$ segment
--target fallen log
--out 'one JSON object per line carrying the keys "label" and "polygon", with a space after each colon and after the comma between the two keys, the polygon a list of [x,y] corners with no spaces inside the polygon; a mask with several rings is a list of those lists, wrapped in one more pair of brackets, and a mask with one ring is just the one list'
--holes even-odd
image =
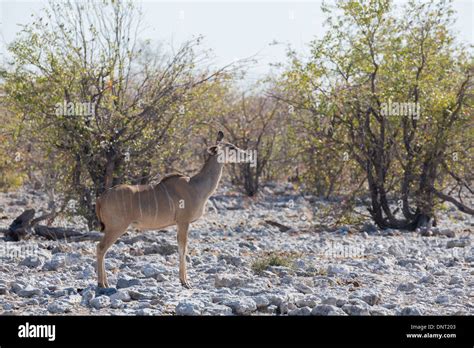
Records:
{"label": "fallen log", "polygon": [[26,238],[31,232],[31,222],[34,217],[35,213],[35,209],[27,209],[14,220],[9,227],[5,235],[6,239],[9,240],[18,241]]}
{"label": "fallen log", "polygon": [[54,227],[39,225],[34,227],[34,233],[39,236],[43,237],[50,240],[67,239],[79,236],[83,234],[76,230],[67,228],[59,227]]}
{"label": "fallen log", "polygon": [[51,240],[83,241],[88,240],[96,241],[102,239],[102,233],[98,232],[90,232],[84,233],[72,228],[56,227],[41,225],[36,225],[41,221],[48,219],[50,219],[53,213],[46,214],[34,219],[35,209],[28,209],[18,216],[12,223],[7,230],[1,231],[4,233],[6,241],[19,241],[27,238],[32,235],[36,235]]}
{"label": "fallen log", "polygon": [[97,241],[101,239],[103,235],[101,232],[91,231],[93,232],[81,232],[71,228],[57,227],[46,226],[42,225],[37,225],[39,226],[34,227],[34,233],[39,236],[43,237],[49,240],[65,240],[73,242],[90,240],[93,241]]}

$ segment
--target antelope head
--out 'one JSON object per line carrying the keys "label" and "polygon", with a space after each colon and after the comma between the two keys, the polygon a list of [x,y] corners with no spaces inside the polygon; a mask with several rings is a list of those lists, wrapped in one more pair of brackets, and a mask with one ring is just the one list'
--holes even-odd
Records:
{"label": "antelope head", "polygon": [[217,162],[222,164],[231,163],[251,163],[251,166],[256,161],[256,157],[254,152],[244,150],[229,142],[223,140],[225,134],[221,131],[219,131],[217,137],[216,144],[208,147],[207,152],[212,156],[217,156]]}

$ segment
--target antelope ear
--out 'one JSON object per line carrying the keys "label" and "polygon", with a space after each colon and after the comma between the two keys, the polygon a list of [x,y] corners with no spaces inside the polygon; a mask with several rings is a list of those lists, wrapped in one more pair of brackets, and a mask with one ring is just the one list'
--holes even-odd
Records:
{"label": "antelope ear", "polygon": [[224,133],[221,131],[219,131],[217,136],[217,140],[216,143],[219,143],[224,137]]}
{"label": "antelope ear", "polygon": [[217,146],[215,145],[211,146],[210,145],[207,149],[207,152],[211,155],[216,155],[217,153]]}

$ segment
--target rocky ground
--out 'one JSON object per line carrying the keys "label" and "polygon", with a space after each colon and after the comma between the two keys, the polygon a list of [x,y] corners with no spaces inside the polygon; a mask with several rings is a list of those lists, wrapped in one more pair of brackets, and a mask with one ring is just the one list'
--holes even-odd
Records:
{"label": "rocky ground", "polygon": [[[471,244],[472,219],[448,207],[432,236],[423,236],[418,232],[381,231],[367,222],[362,227],[346,225],[326,230],[320,226],[323,219],[327,219],[328,202],[299,196],[288,186],[266,188],[260,200],[245,199],[223,188],[213,197],[205,217],[192,225],[189,241],[188,275],[194,289],[185,289],[179,285],[176,234],[173,227],[166,232],[151,231],[139,233],[131,230],[110,249],[105,262],[109,281],[113,288],[97,289],[95,270],[95,242],[49,241],[36,237],[20,242],[0,242],[0,314],[40,315],[53,314],[86,315],[474,315],[474,248]],[[24,189],[17,192],[0,194],[0,227],[6,228],[26,207],[45,208],[45,196]],[[57,223],[86,229],[79,218]]]}

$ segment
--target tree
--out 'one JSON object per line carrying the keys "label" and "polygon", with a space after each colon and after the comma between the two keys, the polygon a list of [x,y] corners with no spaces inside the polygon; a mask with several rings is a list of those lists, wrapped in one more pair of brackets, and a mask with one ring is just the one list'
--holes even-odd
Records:
{"label": "tree", "polygon": [[245,163],[240,163],[232,164],[230,169],[234,183],[242,187],[244,192],[249,196],[254,196],[258,192],[260,184],[260,179],[264,172],[270,168],[272,164],[278,144],[278,138],[281,137],[282,125],[277,122],[282,120],[282,111],[280,103],[272,98],[261,94],[255,89],[246,92],[242,92],[236,88],[227,91],[225,98],[226,107],[224,112],[218,115],[217,119],[221,127],[225,129],[227,137],[230,142],[247,151],[253,157],[249,157]]}
{"label": "tree", "polygon": [[0,131],[0,190],[6,190],[18,187],[22,184],[26,176],[24,173],[26,170],[23,159],[27,156],[27,149],[21,147],[18,143],[18,124],[20,120],[7,109],[4,100],[4,91],[3,86],[0,86],[0,122],[1,126]]}
{"label": "tree", "polygon": [[24,129],[50,158],[49,163],[58,173],[58,183],[62,191],[78,201],[79,213],[86,218],[90,227],[95,223],[94,198],[113,185],[124,182],[147,183],[157,163],[163,163],[177,151],[176,147],[194,122],[186,109],[188,104],[202,92],[201,86],[222,76],[227,67],[212,72],[206,65],[208,52],[196,52],[201,42],[200,37],[184,43],[175,51],[168,53],[163,48],[151,49],[149,41],[139,41],[142,23],[139,10],[130,2],[113,1],[109,2],[69,2],[52,3],[30,25],[26,25],[9,49],[13,59],[7,71],[3,73],[9,109],[24,119]]}
{"label": "tree", "polygon": [[376,224],[382,228],[414,229],[420,227],[430,227],[434,220],[436,206],[439,201],[449,201],[465,213],[474,214],[463,199],[466,193],[472,193],[467,168],[472,168],[472,98],[468,97],[472,93],[473,59],[472,50],[456,42],[449,28],[453,20],[453,11],[446,1],[417,2],[409,0],[400,16],[395,15],[393,3],[385,0],[349,1],[337,1],[334,6],[322,6],[328,18],[326,23],[328,30],[324,37],[311,43],[311,57],[306,61],[290,52],[290,66],[283,76],[283,84],[291,93],[283,93],[279,97],[302,111],[302,118],[309,121],[322,115],[331,125],[331,134],[317,133],[325,146],[335,149],[341,159],[341,151],[347,152],[349,161],[343,166],[356,166],[364,173],[371,199],[369,211]]}

